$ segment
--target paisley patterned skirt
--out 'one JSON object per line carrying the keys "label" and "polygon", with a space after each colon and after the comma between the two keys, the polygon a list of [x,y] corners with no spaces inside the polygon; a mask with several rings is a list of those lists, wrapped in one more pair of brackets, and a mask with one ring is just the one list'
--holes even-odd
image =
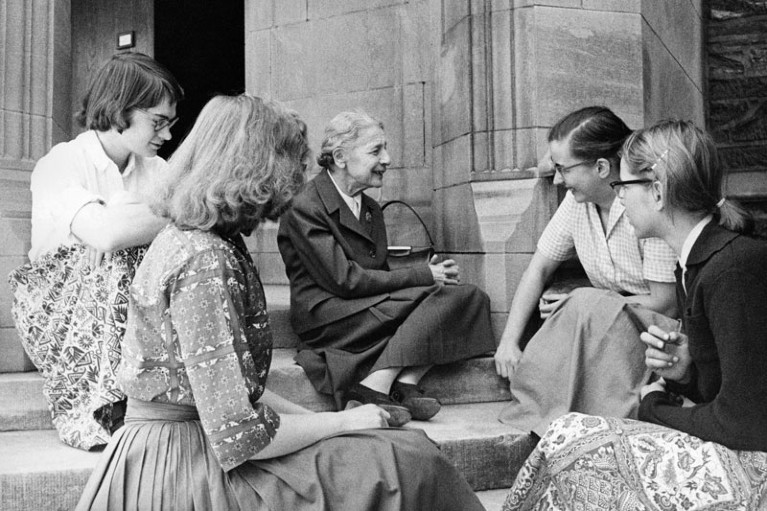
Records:
{"label": "paisley patterned skirt", "polygon": [[554,421],[519,473],[503,507],[503,511],[520,510],[709,510],[752,510],[767,509],[767,452],[732,451],[719,444],[708,442],[682,432],[649,423],[625,419],[607,418],[570,413]]}
{"label": "paisley patterned skirt", "polygon": [[136,247],[115,252],[96,269],[91,271],[88,264],[86,249],[79,245],[70,247],[65,246],[15,270],[8,277],[14,298],[12,314],[25,351],[44,377],[44,391],[55,426],[63,443],[82,449],[89,449],[108,443],[112,430],[121,423],[125,397],[115,386],[115,371],[120,361],[122,340],[125,329],[129,288],[137,267],[146,252],[146,247]]}

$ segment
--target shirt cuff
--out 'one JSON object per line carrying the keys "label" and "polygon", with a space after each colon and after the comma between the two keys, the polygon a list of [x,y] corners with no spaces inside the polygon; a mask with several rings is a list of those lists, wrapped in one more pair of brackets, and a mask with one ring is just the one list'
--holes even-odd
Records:
{"label": "shirt cuff", "polygon": [[271,443],[280,425],[280,417],[278,413],[265,404],[257,403],[254,407],[254,414],[247,420],[236,425],[210,435],[210,442],[217,459],[225,471],[229,471],[241,465]]}

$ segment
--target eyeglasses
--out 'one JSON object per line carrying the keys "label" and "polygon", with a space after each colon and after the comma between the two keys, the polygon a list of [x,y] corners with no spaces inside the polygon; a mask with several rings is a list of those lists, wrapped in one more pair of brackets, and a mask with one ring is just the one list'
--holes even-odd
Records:
{"label": "eyeglasses", "polygon": [[157,114],[148,111],[143,109],[137,108],[136,110],[140,111],[150,116],[153,123],[153,127],[155,132],[159,132],[167,128],[169,129],[173,127],[179,120],[179,116],[169,119],[167,117]]}
{"label": "eyeglasses", "polygon": [[652,179],[635,179],[633,180],[627,180],[623,181],[619,180],[608,183],[611,188],[612,188],[619,198],[623,198],[625,194],[626,186],[633,184],[650,184],[656,181]]}
{"label": "eyeglasses", "polygon": [[559,164],[553,163],[553,169],[563,175],[565,172],[582,165],[596,162],[596,160],[583,160],[585,161],[578,162],[567,166],[563,166]]}

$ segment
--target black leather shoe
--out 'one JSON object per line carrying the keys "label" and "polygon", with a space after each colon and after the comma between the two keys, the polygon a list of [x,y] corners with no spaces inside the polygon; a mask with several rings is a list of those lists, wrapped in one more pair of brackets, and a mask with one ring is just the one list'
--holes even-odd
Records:
{"label": "black leather shoe", "polygon": [[349,409],[366,404],[373,404],[387,411],[390,416],[387,420],[389,427],[399,427],[405,424],[411,420],[411,414],[408,408],[393,401],[388,395],[378,392],[359,383],[355,383],[347,392],[345,409]]}
{"label": "black leather shoe", "polygon": [[416,385],[395,381],[390,395],[393,401],[400,404],[409,410],[413,419],[420,420],[428,420],[438,413],[441,408],[441,403],[435,398],[426,395],[423,390]]}

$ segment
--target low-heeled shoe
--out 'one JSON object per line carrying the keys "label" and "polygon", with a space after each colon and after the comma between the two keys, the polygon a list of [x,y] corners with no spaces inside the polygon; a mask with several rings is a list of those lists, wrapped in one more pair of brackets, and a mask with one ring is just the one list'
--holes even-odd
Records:
{"label": "low-heeled shoe", "polygon": [[428,420],[438,413],[441,408],[441,403],[436,399],[425,394],[423,390],[416,385],[394,381],[390,395],[393,401],[400,404],[408,409],[413,419],[420,420]]}
{"label": "low-heeled shoe", "polygon": [[346,395],[346,404],[345,409],[349,409],[358,406],[366,404],[373,404],[387,411],[390,416],[387,420],[389,427],[399,427],[405,424],[411,420],[411,414],[407,407],[393,401],[388,395],[369,388],[359,383],[355,383],[348,391]]}

